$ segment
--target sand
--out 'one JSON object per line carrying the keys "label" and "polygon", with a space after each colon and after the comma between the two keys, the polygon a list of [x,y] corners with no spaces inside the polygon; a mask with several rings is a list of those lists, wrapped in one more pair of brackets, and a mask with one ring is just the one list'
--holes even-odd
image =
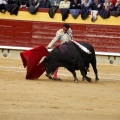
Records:
{"label": "sand", "polygon": [[90,71],[87,75],[92,78],[92,82],[88,83],[87,81],[83,81],[79,71],[77,71],[77,75],[79,79],[79,83],[74,83],[72,75],[64,68],[60,68],[58,74],[62,81],[56,81],[50,80],[46,78],[45,73],[37,80],[25,80],[26,70],[23,66],[21,59],[10,59],[6,57],[4,58],[0,58],[0,115],[0,120],[120,120],[120,67],[112,64],[106,65],[97,65],[99,78],[99,82],[95,82],[94,78],[94,74],[92,69],[90,65]]}

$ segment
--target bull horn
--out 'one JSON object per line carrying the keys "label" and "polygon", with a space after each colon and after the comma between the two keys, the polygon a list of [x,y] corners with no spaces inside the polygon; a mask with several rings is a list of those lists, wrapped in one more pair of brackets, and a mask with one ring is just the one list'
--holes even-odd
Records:
{"label": "bull horn", "polygon": [[43,56],[39,62],[37,66],[43,62],[45,60],[46,56]]}

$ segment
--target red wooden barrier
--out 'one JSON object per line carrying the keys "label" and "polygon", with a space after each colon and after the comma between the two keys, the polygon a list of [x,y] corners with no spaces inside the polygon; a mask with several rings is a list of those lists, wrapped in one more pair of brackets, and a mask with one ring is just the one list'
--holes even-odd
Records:
{"label": "red wooden barrier", "polygon": [[[61,28],[62,24],[63,23],[42,22],[28,21],[10,20],[4,20],[0,19],[0,45],[11,46],[30,47],[36,47],[34,46],[42,45],[47,46],[50,41],[52,40],[55,35],[57,30]],[[77,24],[70,24],[73,31],[73,34],[74,40],[79,41],[84,41],[88,42],[93,45],[96,51],[105,52],[114,52],[119,53],[120,51],[120,34],[118,31],[120,28],[120,26],[103,25]],[[54,46],[58,45],[59,43],[58,41]]]}

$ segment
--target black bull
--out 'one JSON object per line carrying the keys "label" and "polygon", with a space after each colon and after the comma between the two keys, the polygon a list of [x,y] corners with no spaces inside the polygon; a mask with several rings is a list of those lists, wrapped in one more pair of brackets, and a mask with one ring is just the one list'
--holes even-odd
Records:
{"label": "black bull", "polygon": [[96,63],[96,58],[94,49],[90,44],[83,42],[78,42],[82,45],[88,49],[91,53],[92,54],[89,54],[85,52],[76,45],[74,43],[70,42],[66,43],[62,44],[64,45],[58,46],[52,50],[46,58],[44,62],[45,63],[46,75],[48,77],[51,79],[52,79],[51,75],[53,74],[57,67],[64,67],[68,69],[73,75],[74,79],[74,82],[78,82],[78,81],[75,70],[80,70],[81,74],[85,80],[86,79],[89,82],[91,82],[91,78],[87,77],[87,69],[89,68],[89,64],[90,62],[92,66],[95,74],[95,77],[96,81],[99,80],[97,72]]}

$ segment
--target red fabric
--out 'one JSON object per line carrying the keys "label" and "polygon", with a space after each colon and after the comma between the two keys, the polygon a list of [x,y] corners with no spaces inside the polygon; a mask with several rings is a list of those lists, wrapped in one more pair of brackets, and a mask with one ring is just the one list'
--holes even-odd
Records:
{"label": "red fabric", "polygon": [[45,47],[43,46],[38,46],[40,47],[32,48],[34,49],[24,51],[20,53],[20,54],[23,64],[24,67],[27,67],[26,79],[38,79],[44,72],[45,70],[43,61],[42,63],[38,65],[39,62],[43,56],[47,56],[49,53]]}

